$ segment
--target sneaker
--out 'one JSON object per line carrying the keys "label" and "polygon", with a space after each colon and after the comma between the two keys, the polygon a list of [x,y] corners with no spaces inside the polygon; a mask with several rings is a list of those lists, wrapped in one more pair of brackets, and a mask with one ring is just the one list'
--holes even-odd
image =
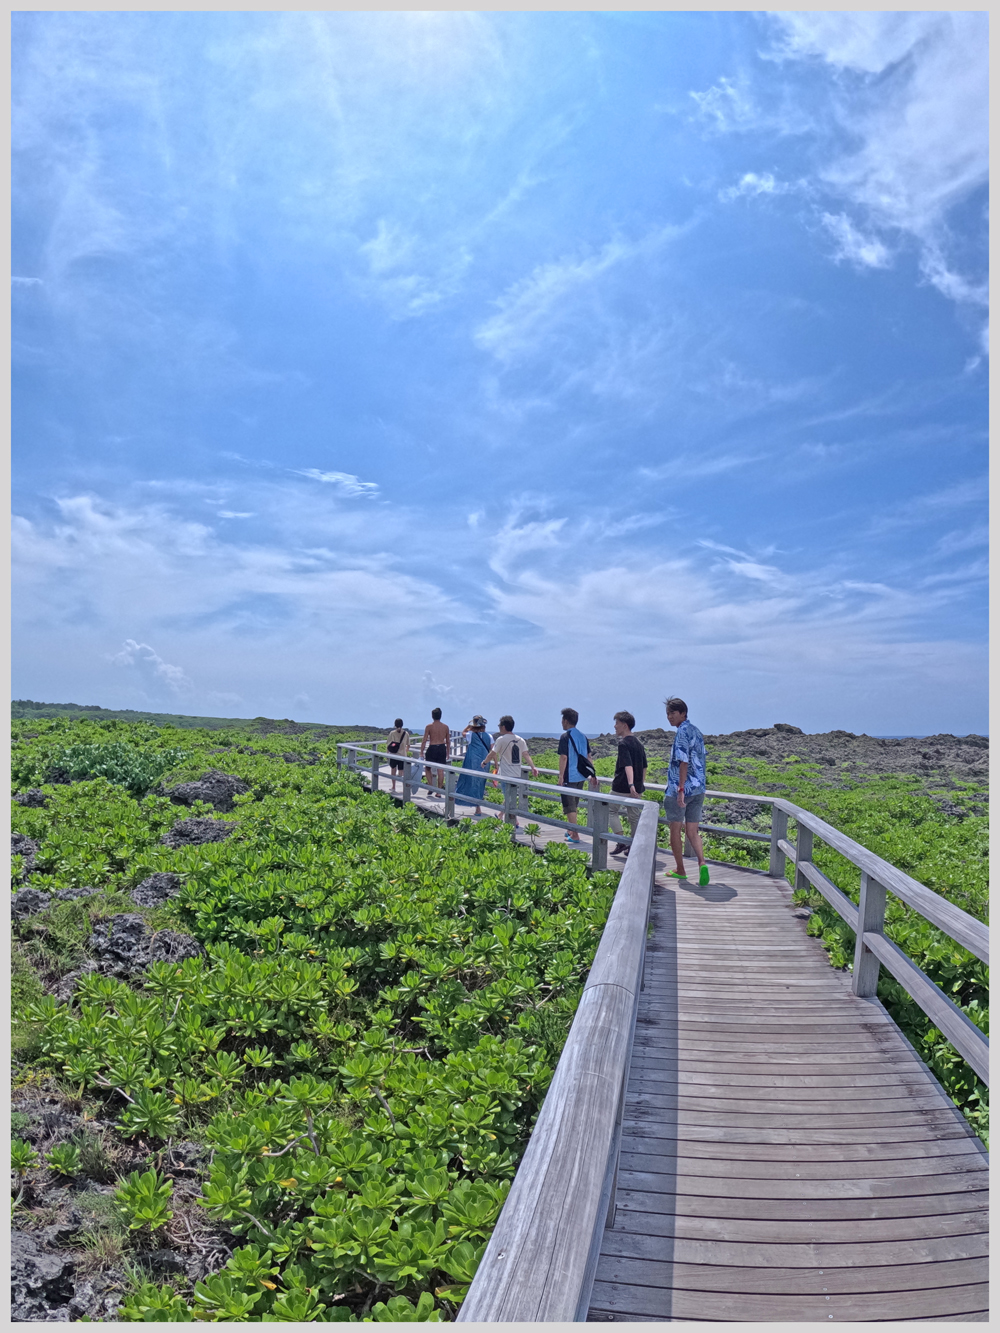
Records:
{"label": "sneaker", "polygon": [[624,844],[618,843],[611,850],[611,855],[627,855],[628,851],[628,847]]}
{"label": "sneaker", "polygon": [[699,886],[703,887],[709,885],[710,881],[710,873],[707,865],[701,865],[699,872]]}

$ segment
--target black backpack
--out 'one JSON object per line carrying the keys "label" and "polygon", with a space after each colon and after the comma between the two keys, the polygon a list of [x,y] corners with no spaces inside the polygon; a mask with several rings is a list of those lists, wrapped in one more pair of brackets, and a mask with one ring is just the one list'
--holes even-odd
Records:
{"label": "black backpack", "polygon": [[578,770],[586,780],[590,781],[596,778],[596,769],[589,757],[579,751],[570,732],[568,734],[568,740],[576,756],[576,765]]}

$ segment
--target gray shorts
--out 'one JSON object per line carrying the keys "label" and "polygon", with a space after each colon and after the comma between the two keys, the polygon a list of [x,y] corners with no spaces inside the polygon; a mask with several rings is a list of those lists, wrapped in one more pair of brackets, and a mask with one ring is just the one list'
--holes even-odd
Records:
{"label": "gray shorts", "polygon": [[[563,813],[577,812],[579,804],[579,798],[569,796],[561,793],[560,796]],[[581,780],[576,782],[564,782],[560,785],[578,789],[582,789],[585,781]]]}
{"label": "gray shorts", "polygon": [[675,795],[664,795],[664,816],[669,823],[697,824],[701,821],[705,792],[686,797],[685,804],[681,807]]}

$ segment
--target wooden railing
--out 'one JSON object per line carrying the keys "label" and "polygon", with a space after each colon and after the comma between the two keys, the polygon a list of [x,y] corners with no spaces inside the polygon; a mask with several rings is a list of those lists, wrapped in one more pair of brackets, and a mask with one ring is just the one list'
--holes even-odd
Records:
{"label": "wooden railing", "polygon": [[537,1322],[586,1320],[602,1235],[615,1189],[623,1107],[643,965],[655,862],[657,825],[654,805],[647,803],[567,1039],[524,1155],[469,1292],[456,1319],[460,1322]]}
{"label": "wooden railing", "polygon": [[[557,797],[563,791],[589,802],[589,823],[578,828],[594,838],[593,865],[606,865],[608,805],[641,806],[640,823],[630,853],[570,1032],[514,1182],[469,1292],[457,1317],[459,1322],[585,1322],[602,1235],[614,1199],[622,1111],[641,981],[657,847],[658,807],[654,802],[518,779],[498,779],[505,788],[505,810],[515,810],[520,791]],[[771,807],[770,833],[702,824],[702,830],[769,843],[769,875],[783,879],[790,858],[795,889],[817,888],[857,935],[852,988],[857,996],[875,997],[880,966],[884,965],[987,1085],[989,1040],[904,952],[884,935],[887,890],[984,962],[988,960],[988,927],[808,811],[780,798],[709,790],[706,798],[748,801]],[[860,903],[858,907],[813,863],[815,840],[820,839],[860,870]],[[374,788],[387,755],[372,748],[338,744],[338,761],[356,769],[359,753],[369,758]],[[404,757],[411,769],[410,794],[417,789],[426,760]],[[448,765],[444,791],[454,813],[454,782],[463,769]],[[567,821],[531,814],[532,819],[569,828]],[[796,843],[788,841],[789,821],[797,825]]]}

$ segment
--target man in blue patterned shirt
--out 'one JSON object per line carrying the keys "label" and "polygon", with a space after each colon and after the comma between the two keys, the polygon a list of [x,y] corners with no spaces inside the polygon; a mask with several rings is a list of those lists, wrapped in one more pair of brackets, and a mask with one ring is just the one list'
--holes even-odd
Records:
{"label": "man in blue patterned shirt", "polygon": [[687,880],[683,859],[684,832],[697,856],[699,867],[699,885],[709,884],[709,871],[706,864],[699,828],[706,787],[706,760],[703,734],[687,717],[687,705],[682,699],[672,698],[665,701],[669,725],[676,729],[670,758],[664,804],[665,816],[669,824],[671,850],[675,858],[677,870],[668,873],[668,877]]}

